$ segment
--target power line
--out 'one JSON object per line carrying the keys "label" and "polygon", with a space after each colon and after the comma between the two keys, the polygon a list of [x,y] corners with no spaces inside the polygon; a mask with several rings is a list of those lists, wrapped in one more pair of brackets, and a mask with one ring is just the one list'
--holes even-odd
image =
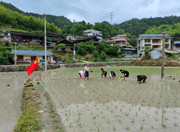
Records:
{"label": "power line", "polygon": [[110,13],[111,25],[112,25],[113,16],[113,12],[110,12]]}

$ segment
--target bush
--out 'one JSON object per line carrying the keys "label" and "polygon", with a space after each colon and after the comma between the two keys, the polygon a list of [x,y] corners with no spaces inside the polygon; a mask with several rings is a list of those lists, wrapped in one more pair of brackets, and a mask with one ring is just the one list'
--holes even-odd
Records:
{"label": "bush", "polygon": [[101,60],[104,60],[102,61],[106,60],[106,53],[102,51],[100,55]]}
{"label": "bush", "polygon": [[86,62],[87,61],[89,60],[92,59],[92,56],[89,54],[85,55]]}
{"label": "bush", "polygon": [[58,44],[58,46],[57,46],[59,51],[65,51],[65,44],[61,43],[62,44]]}
{"label": "bush", "polygon": [[90,54],[92,54],[95,49],[95,46],[91,45],[85,45],[85,50]]}
{"label": "bush", "polygon": [[93,56],[94,60],[98,61],[97,60],[98,56],[99,58],[99,54],[97,50],[93,51]]}

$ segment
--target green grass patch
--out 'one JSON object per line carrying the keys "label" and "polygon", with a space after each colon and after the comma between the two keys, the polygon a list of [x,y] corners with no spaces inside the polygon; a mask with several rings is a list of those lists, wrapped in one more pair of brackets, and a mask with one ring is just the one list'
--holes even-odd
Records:
{"label": "green grass patch", "polygon": [[17,122],[15,127],[14,128],[14,132],[34,132],[39,130],[40,128],[39,124],[40,118],[40,114],[39,116],[38,112],[40,108],[39,107],[39,103],[37,101],[39,97],[37,94],[32,91],[33,86],[31,87],[24,87],[22,103],[22,112]]}

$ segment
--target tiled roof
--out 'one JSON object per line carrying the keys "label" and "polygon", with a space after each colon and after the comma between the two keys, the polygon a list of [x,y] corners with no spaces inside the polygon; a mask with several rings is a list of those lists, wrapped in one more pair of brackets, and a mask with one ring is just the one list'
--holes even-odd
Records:
{"label": "tiled roof", "polygon": [[116,37],[126,37],[126,34],[122,34],[120,35],[121,34],[114,36]]}
{"label": "tiled roof", "polygon": [[102,32],[97,30],[91,29],[87,29],[89,30],[85,30],[84,33],[92,33],[101,34]]}
{"label": "tiled roof", "polygon": [[[45,51],[39,51],[25,50],[16,50],[16,54],[19,55],[41,55],[39,56],[43,55],[41,56],[45,55]],[[53,55],[51,51],[47,51],[47,55],[50,56],[52,56]],[[11,54],[15,54],[15,50],[11,50]]]}
{"label": "tiled roof", "polygon": [[[140,37],[163,37],[163,34],[142,34],[144,35],[140,35]],[[170,35],[166,34],[165,33],[165,37],[172,37]]]}

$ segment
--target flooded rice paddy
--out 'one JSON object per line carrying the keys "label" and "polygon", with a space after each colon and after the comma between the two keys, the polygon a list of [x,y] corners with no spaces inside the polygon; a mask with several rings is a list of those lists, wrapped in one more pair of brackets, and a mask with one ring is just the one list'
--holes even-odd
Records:
{"label": "flooded rice paddy", "polygon": [[22,93],[24,85],[24,82],[26,74],[25,72],[21,72],[17,73],[13,72],[15,73],[0,73],[0,131],[3,132],[12,132],[13,130],[13,128],[17,121],[20,114],[20,110],[21,104],[20,102],[22,97]]}
{"label": "flooded rice paddy", "polygon": [[[118,76],[115,80],[103,79],[100,78],[100,68],[91,68],[90,78],[88,81],[80,80],[78,75],[78,71],[84,68],[75,68],[52,70],[42,76],[42,83],[47,91],[50,95],[53,101],[65,127],[66,131],[71,132],[110,132],[114,131],[133,132],[141,131],[144,132],[148,131],[153,132],[179,132],[180,130],[180,68],[165,68],[165,78],[163,82],[161,82],[160,75],[160,68],[156,67],[120,67],[127,69],[130,73],[129,81],[123,81],[120,77],[119,67],[107,67],[105,68],[108,72],[114,70]],[[143,74],[147,75],[147,84],[136,84],[136,76],[139,74]]]}

